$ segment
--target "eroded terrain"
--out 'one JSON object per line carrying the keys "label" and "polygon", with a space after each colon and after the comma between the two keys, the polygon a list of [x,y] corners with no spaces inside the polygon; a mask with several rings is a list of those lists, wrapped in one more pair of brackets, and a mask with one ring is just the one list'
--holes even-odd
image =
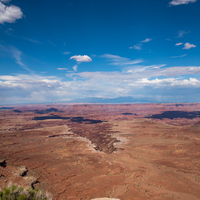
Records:
{"label": "eroded terrain", "polygon": [[103,197],[117,198],[124,200],[166,199],[195,200],[200,199],[200,104],[144,104],[100,105],[66,105],[62,104],[14,106],[10,109],[6,107],[0,109],[0,187],[7,185],[10,181],[26,186],[46,190],[53,194],[54,199],[65,200],[63,199],[78,200],[83,199],[88,200]]}

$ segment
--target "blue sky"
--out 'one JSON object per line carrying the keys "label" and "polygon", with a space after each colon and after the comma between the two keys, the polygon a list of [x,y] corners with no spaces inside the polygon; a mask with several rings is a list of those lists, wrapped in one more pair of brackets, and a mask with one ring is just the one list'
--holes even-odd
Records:
{"label": "blue sky", "polygon": [[61,102],[81,98],[95,97],[112,98],[124,96],[132,96],[136,98],[145,97],[152,98],[159,102],[200,102],[200,58],[199,54],[200,40],[200,4],[199,0],[96,0],[51,0],[47,1],[41,0],[28,1],[24,0],[0,0],[0,104],[34,103],[53,102]]}

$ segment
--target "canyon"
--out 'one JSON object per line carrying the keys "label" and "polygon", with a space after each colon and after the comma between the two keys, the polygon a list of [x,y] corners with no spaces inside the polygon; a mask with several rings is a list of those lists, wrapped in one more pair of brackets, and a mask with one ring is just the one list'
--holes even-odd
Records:
{"label": "canyon", "polygon": [[124,200],[139,200],[154,199],[159,200],[163,199],[170,200],[176,199],[185,200],[200,200],[200,103],[170,104],[63,104],[14,105],[0,108],[0,187],[4,187],[10,182],[32,188],[36,188],[50,192],[55,200],[87,200],[101,198],[110,198]]}

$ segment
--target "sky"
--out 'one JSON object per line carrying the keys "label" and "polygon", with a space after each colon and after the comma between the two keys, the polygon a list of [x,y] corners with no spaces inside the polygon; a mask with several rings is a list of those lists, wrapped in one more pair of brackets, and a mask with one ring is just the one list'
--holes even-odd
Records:
{"label": "sky", "polygon": [[31,103],[64,102],[72,100],[94,97],[111,98],[131,96],[137,98],[149,98],[159,102],[200,102],[200,26],[200,0],[57,0],[0,0],[0,105]]}

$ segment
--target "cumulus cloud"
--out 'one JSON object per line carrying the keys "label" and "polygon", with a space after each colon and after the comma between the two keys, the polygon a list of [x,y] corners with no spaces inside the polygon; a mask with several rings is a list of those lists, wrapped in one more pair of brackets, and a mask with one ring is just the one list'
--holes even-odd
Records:
{"label": "cumulus cloud", "polygon": [[78,67],[78,63],[79,64],[82,62],[92,62],[92,60],[89,56],[85,55],[81,56],[83,55],[77,55],[70,57],[70,60],[73,59],[77,61],[77,64],[76,65],[72,67],[74,71],[77,71]]}
{"label": "cumulus cloud", "polygon": [[0,76],[0,80],[9,81],[15,81],[20,80],[20,78],[16,76],[3,75],[5,76]]}
{"label": "cumulus cloud", "polygon": [[173,0],[168,4],[175,6],[183,4],[193,3],[197,1],[198,0]]}
{"label": "cumulus cloud", "polygon": [[0,23],[3,24],[5,22],[9,23],[13,23],[18,19],[22,18],[23,14],[20,8],[16,6],[12,5],[11,6],[7,6],[0,2]]}
{"label": "cumulus cloud", "polygon": [[145,78],[162,77],[160,76],[171,77],[191,74],[200,74],[200,67],[196,66],[182,66],[163,68],[164,64],[162,65],[140,66],[141,67],[126,69],[126,73],[116,72],[90,72],[72,73],[73,76],[78,76],[82,78],[89,79],[97,81],[105,80],[108,81],[115,81],[119,83],[122,82],[122,83],[131,81],[135,81],[139,79]]}
{"label": "cumulus cloud", "polygon": [[144,79],[141,79],[137,81],[136,82],[137,85],[148,86],[152,85],[153,87],[153,85],[157,87],[170,86],[192,86],[197,85],[195,86],[200,86],[200,81],[194,78],[189,78],[189,81],[188,79],[180,80],[173,78],[158,79],[158,78],[150,80],[146,78],[142,78]]}
{"label": "cumulus cloud", "polygon": [[82,55],[76,55],[69,58],[72,59],[73,59],[77,61],[78,62],[91,62],[92,60],[89,56],[85,55],[81,56]]}
{"label": "cumulus cloud", "polygon": [[153,39],[149,38],[146,38],[146,39],[142,41],[140,41],[144,43],[149,42]]}
{"label": "cumulus cloud", "polygon": [[[152,73],[149,76],[146,71],[139,73],[105,72],[86,72],[76,73],[74,72],[69,74],[72,78],[72,80],[64,81],[54,76],[45,76],[32,74],[30,75],[20,74],[18,75],[0,76],[0,104],[17,103],[49,102],[58,102],[81,98],[85,98],[89,96],[96,97],[107,97],[112,98],[120,96],[144,95],[150,97],[155,97],[155,94],[162,97],[162,100],[166,98],[165,93],[168,95],[169,101],[173,101],[177,96],[184,95],[179,101],[185,99],[189,96],[194,99],[200,98],[195,95],[199,94],[200,84],[200,80],[192,77],[183,79],[171,77],[159,78],[152,78],[155,73],[158,75],[170,75],[200,73],[200,67],[189,67],[175,67],[162,69],[146,70]],[[193,97],[187,94],[192,91]]]}
{"label": "cumulus cloud", "polygon": [[10,76],[0,76],[0,93],[2,94],[0,98],[0,102],[3,103],[20,103],[32,102],[51,101],[53,100],[51,96],[49,95],[55,95],[57,89],[59,92],[61,85],[59,79],[55,79],[55,77],[49,77],[34,75],[35,74],[30,75],[18,74],[20,75]]}
{"label": "cumulus cloud", "polygon": [[121,66],[132,65],[137,64],[143,62],[143,60],[141,59],[132,60],[128,58],[117,56],[119,55],[105,54],[100,57],[107,58],[111,65],[116,65]]}
{"label": "cumulus cloud", "polygon": [[[118,92],[116,91],[124,91],[125,94],[130,95],[135,90],[137,94],[141,94],[143,89],[148,86],[148,92],[151,92],[158,88],[162,91],[162,93],[167,89],[175,89],[180,88],[184,89],[189,88],[200,88],[200,82],[198,79],[190,77],[189,79],[169,78],[133,78],[133,75],[129,74],[125,74],[117,72],[82,72],[75,74],[79,77],[86,79],[86,80],[83,84],[87,83],[89,87],[89,82],[90,82],[96,85],[103,84],[101,85],[106,85],[105,89],[104,90],[105,92],[108,88],[112,88],[112,95],[114,92],[114,96],[117,96]],[[173,94],[170,99],[173,100]]]}
{"label": "cumulus cloud", "polygon": [[196,46],[196,45],[188,43],[185,43],[183,49],[188,49],[197,47]]}
{"label": "cumulus cloud", "polygon": [[184,43],[179,42],[181,43],[176,43],[175,46],[179,46],[183,44]]}

